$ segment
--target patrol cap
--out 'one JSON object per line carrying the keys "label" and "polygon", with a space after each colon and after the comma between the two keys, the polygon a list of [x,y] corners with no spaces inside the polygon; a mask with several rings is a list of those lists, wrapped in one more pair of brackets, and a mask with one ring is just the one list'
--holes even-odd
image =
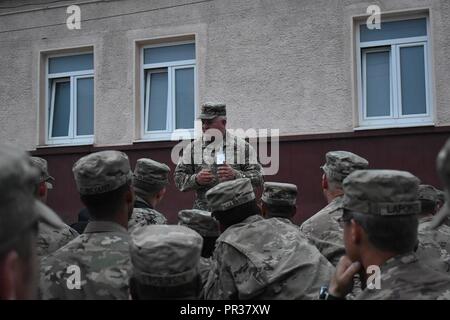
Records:
{"label": "patrol cap", "polygon": [[273,205],[288,206],[293,206],[296,204],[296,200],[298,192],[297,190],[297,186],[293,184],[274,182],[264,182],[264,190],[261,198],[265,203]]}
{"label": "patrol cap", "polygon": [[326,163],[321,167],[328,177],[337,181],[341,182],[352,172],[356,170],[360,170],[367,169],[369,164],[367,160],[351,152],[345,151],[331,151],[326,154]]}
{"label": "patrol cap", "polygon": [[206,197],[209,207],[212,212],[217,211],[225,211],[251,201],[255,199],[255,195],[253,189],[250,179],[246,178],[237,179],[220,183],[212,188],[206,193]]}
{"label": "patrol cap", "polygon": [[179,211],[178,215],[179,221],[179,225],[183,225],[190,228],[194,230],[204,237],[218,237],[220,234],[218,221],[213,217],[212,218],[211,212],[206,211],[197,209],[188,209]]}
{"label": "patrol cap", "polygon": [[383,216],[394,216],[420,214],[421,208],[420,201],[418,201],[418,189],[420,180],[409,172],[393,170],[359,170],[352,173],[344,180],[343,185],[344,194],[343,203],[343,208],[352,211],[365,214]]}
{"label": "patrol cap", "polygon": [[34,197],[33,191],[40,178],[40,172],[32,163],[31,158],[26,153],[11,145],[0,145],[0,253],[7,249],[30,227],[37,221],[41,221],[52,226],[57,226],[62,222],[51,210]]}
{"label": "patrol cap", "polygon": [[133,184],[134,188],[141,191],[145,193],[151,193],[156,192],[160,190],[164,187],[169,184],[168,176],[171,169],[165,164],[147,158],[143,158],[137,160],[133,176]]}
{"label": "patrol cap", "polygon": [[75,163],[73,167],[73,171],[78,191],[82,195],[91,195],[109,192],[117,189],[132,180],[132,174],[128,158],[125,153],[117,151],[101,151],[84,156]]}
{"label": "patrol cap", "polygon": [[176,286],[188,283],[194,279],[198,274],[198,265],[203,244],[203,239],[198,233],[191,229],[183,226],[175,225],[150,225],[136,229],[131,236],[130,254],[133,267],[134,276],[141,284],[159,287],[169,287]]}
{"label": "patrol cap", "polygon": [[48,170],[48,165],[47,160],[44,159],[40,157],[31,157],[32,162],[40,171],[40,182],[47,182],[49,187],[52,188],[55,180],[49,173]]}
{"label": "patrol cap", "polygon": [[204,103],[201,107],[201,113],[198,118],[201,119],[210,120],[215,118],[219,116],[223,116],[226,117],[226,105],[221,103]]}
{"label": "patrol cap", "polygon": [[437,202],[438,198],[438,191],[434,186],[422,184],[420,185],[419,186],[418,195],[418,199],[421,200],[426,200],[434,202]]}

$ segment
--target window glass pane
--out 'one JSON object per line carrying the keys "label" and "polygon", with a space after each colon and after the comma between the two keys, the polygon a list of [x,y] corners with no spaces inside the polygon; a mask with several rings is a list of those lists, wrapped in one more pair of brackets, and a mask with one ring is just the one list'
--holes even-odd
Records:
{"label": "window glass pane", "polygon": [[70,111],[70,82],[69,81],[65,82],[56,82],[55,87],[53,118],[53,124],[51,136],[54,137],[64,137],[68,136],[69,129]]}
{"label": "window glass pane", "polygon": [[427,36],[426,18],[421,18],[417,19],[408,20],[387,22],[381,23],[381,29],[375,29],[371,30],[367,28],[367,24],[360,24],[360,42],[383,40],[401,38],[415,37],[420,36]]}
{"label": "window glass pane", "polygon": [[400,48],[401,83],[402,105],[402,115],[415,114],[426,114],[426,93],[425,76],[424,53],[424,46],[414,46],[412,47],[404,47]]}
{"label": "window glass pane", "polygon": [[77,135],[91,135],[93,134],[94,96],[94,78],[81,78],[77,80]]}
{"label": "window glass pane", "polygon": [[366,53],[366,80],[366,103],[367,107],[366,114],[367,117],[385,116],[390,116],[390,73],[389,62],[390,54],[387,50],[382,52],[374,52]]}
{"label": "window glass pane", "polygon": [[147,115],[148,119],[148,123],[147,130],[150,131],[162,130],[166,130],[167,109],[168,87],[168,75],[167,71],[164,72],[150,73],[150,86],[149,99],[148,113]]}
{"label": "window glass pane", "polygon": [[94,69],[93,64],[93,56],[92,52],[87,54],[74,55],[58,57],[49,58],[49,74],[56,73],[61,73],[66,72],[86,70],[90,70]]}
{"label": "window glass pane", "polygon": [[176,114],[176,129],[189,129],[194,127],[194,68],[184,68],[182,69],[176,69],[175,74],[175,92]]}
{"label": "window glass pane", "polygon": [[184,60],[188,60],[195,59],[195,43],[190,43],[192,44],[187,44],[171,46],[167,46],[150,48],[144,49],[144,64],[159,63],[175,61]]}

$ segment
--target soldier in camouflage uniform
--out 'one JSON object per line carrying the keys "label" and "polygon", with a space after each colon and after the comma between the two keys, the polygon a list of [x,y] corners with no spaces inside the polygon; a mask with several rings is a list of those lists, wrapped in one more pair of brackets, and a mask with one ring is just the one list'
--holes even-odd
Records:
{"label": "soldier in camouflage uniform", "polygon": [[131,297],[136,300],[153,299],[198,299],[201,288],[201,282],[198,267],[203,240],[199,234],[187,227],[175,225],[150,225],[135,230],[132,234],[131,252],[132,274],[130,281],[130,287]]}
{"label": "soldier in camouflage uniform", "polygon": [[44,225],[57,226],[60,222],[59,218],[55,220],[55,215],[41,202],[34,198],[34,188],[39,179],[39,172],[32,164],[29,156],[15,147],[8,145],[0,145],[0,300],[27,299],[33,299],[37,298],[38,268],[38,261],[36,251],[36,242],[39,224]]}
{"label": "soldier in camouflage uniform", "polygon": [[220,234],[219,225],[218,221],[211,215],[211,212],[195,209],[188,209],[186,210],[182,210],[178,213],[179,225],[183,225],[192,229],[197,232],[202,236],[203,240],[202,252],[199,263],[199,270],[202,280],[203,287],[206,283],[213,263],[212,256],[215,246],[216,241]]}
{"label": "soldier in camouflage uniform", "polygon": [[418,232],[419,246],[417,252],[419,258],[428,260],[433,268],[440,271],[450,272],[450,228],[444,224],[435,230],[431,230],[429,226],[437,210],[437,204],[438,190],[430,185],[419,185],[419,200],[421,203],[421,213],[419,216],[419,225]]}
{"label": "soldier in camouflage uniform", "polygon": [[296,185],[286,183],[270,182],[264,182],[264,190],[261,197],[262,203],[262,215],[266,218],[276,218],[287,223],[292,224],[292,220],[296,212],[296,200],[298,192]]}
{"label": "soldier in camouflage uniform", "polygon": [[301,234],[296,226],[287,223],[278,219],[265,219],[261,216],[255,200],[255,196],[250,180],[246,178],[242,178],[231,181],[221,183],[208,191],[206,197],[215,217],[219,220],[223,232],[217,241],[217,245],[213,255],[214,264],[205,288],[205,299],[212,299],[312,299],[317,298],[317,291],[322,283],[331,277],[333,267]]}
{"label": "soldier in camouflage uniform", "polygon": [[129,277],[131,266],[129,252],[130,238],[127,231],[128,221],[132,214],[134,201],[134,192],[131,185],[132,175],[128,158],[124,153],[116,151],[103,151],[88,155],[77,161],[73,167],[73,171],[77,187],[82,201],[89,211],[93,220],[88,224],[84,233],[43,260],[41,268],[41,290],[44,299],[129,299]]}
{"label": "soldier in camouflage uniform", "polygon": [[[55,251],[74,239],[79,235],[78,232],[63,222],[55,212],[51,211],[54,216],[54,221],[59,220],[59,224],[55,227],[47,224],[40,223],[37,242],[37,253],[39,257],[44,257]],[[33,165],[40,171],[40,178],[38,184],[36,185],[35,192],[36,197],[46,204],[47,200],[48,190],[53,188],[52,182],[55,181],[53,177],[49,175],[47,162],[45,159],[38,157],[31,157]]]}
{"label": "soldier in camouflage uniform", "polygon": [[183,192],[190,191],[196,191],[196,197],[193,208],[208,211],[207,201],[205,196],[206,192],[220,182],[241,178],[249,178],[253,186],[257,187],[261,186],[263,181],[262,174],[262,169],[257,160],[256,152],[251,145],[244,140],[226,131],[226,106],[223,104],[213,104],[207,103],[202,106],[202,111],[199,117],[202,121],[202,126],[203,134],[201,138],[194,141],[187,146],[183,151],[183,155],[180,159],[175,171],[175,183],[178,189]]}
{"label": "soldier in camouflage uniform", "polygon": [[[343,184],[345,195],[343,201],[344,212],[340,221],[343,225],[346,255],[341,258],[330,284],[328,294],[324,294],[323,298],[333,299],[344,298],[351,288],[353,276],[359,271],[364,284],[368,281],[370,285],[366,286],[356,299],[398,299],[402,300],[427,299],[450,299],[450,277],[446,274],[435,271],[417,257],[413,251],[417,242],[417,228],[418,224],[417,215],[420,211],[420,203],[418,199],[419,179],[408,172],[392,170],[359,170],[351,174],[344,180]],[[379,267],[380,273],[373,273],[373,267]],[[368,277],[375,274],[375,278]]]}
{"label": "soldier in camouflage uniform", "polygon": [[353,171],[367,168],[369,164],[367,160],[353,153],[345,151],[331,151],[326,154],[326,163],[321,167],[324,172],[322,179],[322,184],[323,192],[328,203],[327,206],[304,222],[300,228],[308,238],[319,250],[335,267],[339,259],[345,252],[343,241],[343,234],[342,229],[337,221],[342,215],[341,205],[343,196],[342,181]]}
{"label": "soldier in camouflage uniform", "polygon": [[133,176],[133,187],[136,195],[136,199],[132,216],[129,222],[129,232],[133,232],[137,228],[148,225],[155,224],[167,224],[167,218],[161,213],[154,209],[162,200],[165,194],[168,183],[168,175],[171,169],[166,165],[150,159],[143,158],[137,160]]}

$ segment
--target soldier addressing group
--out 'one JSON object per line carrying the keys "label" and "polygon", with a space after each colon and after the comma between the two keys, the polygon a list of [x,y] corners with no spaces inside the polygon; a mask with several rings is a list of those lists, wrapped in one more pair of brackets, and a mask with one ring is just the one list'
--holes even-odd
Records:
{"label": "soldier addressing group", "polygon": [[151,159],[142,158],[137,160],[133,176],[133,186],[136,197],[133,213],[129,222],[129,232],[133,232],[136,228],[153,224],[167,224],[167,220],[166,217],[155,209],[158,204],[162,201],[166,192],[166,187],[169,183],[168,176],[170,169],[167,165],[158,162]]}
{"label": "soldier addressing group", "polygon": [[217,241],[217,245],[213,255],[214,262],[205,289],[205,299],[237,299],[241,300],[256,299],[312,299],[317,298],[317,291],[320,287],[322,281],[329,279],[333,271],[333,267],[301,234],[296,226],[274,218],[265,220],[260,214],[250,180],[246,178],[242,178],[221,183],[209,190],[206,195],[210,207],[214,216],[218,220],[223,231]]}
{"label": "soldier addressing group", "polygon": [[207,103],[202,106],[202,110],[199,118],[202,122],[202,128],[203,134],[201,138],[197,139],[184,148],[182,157],[180,159],[175,171],[175,184],[180,191],[196,191],[196,197],[193,209],[209,210],[205,196],[206,192],[220,182],[232,180],[240,178],[249,178],[253,186],[257,187],[261,186],[263,181],[262,174],[262,169],[260,165],[257,161],[256,153],[252,146],[244,140],[226,131],[227,120],[226,115],[226,106],[223,104],[213,104]]}
{"label": "soldier addressing group", "polygon": [[341,258],[337,266],[329,288],[322,290],[321,298],[328,299],[345,298],[352,288],[353,276],[359,272],[363,286],[363,291],[354,298],[363,300],[386,299],[450,299],[450,277],[445,274],[433,270],[416,256],[414,251],[417,241],[418,214],[420,213],[420,203],[418,199],[419,179],[408,172],[391,170],[360,170],[349,175],[343,182],[345,196],[342,203],[343,209],[343,214],[339,222],[343,224],[346,255]]}
{"label": "soldier addressing group", "polygon": [[[40,223],[37,242],[37,253],[39,257],[44,257],[55,251],[74,239],[79,235],[78,232],[63,222],[56,213],[49,209],[50,214],[54,214],[54,220],[59,222],[57,226],[51,226],[47,224]],[[45,204],[47,203],[48,191],[49,190],[53,189],[53,184],[56,180],[48,173],[48,165],[45,159],[38,157],[31,157],[32,163],[39,171],[40,177],[38,182],[35,187],[35,196]]]}
{"label": "soldier addressing group", "polygon": [[322,187],[324,195],[328,203],[328,205],[303,223],[300,228],[308,238],[319,250],[335,267],[339,259],[345,252],[343,240],[343,231],[337,221],[342,214],[341,206],[343,197],[342,181],[355,170],[366,169],[369,161],[353,153],[346,151],[331,151],[326,154],[326,163],[321,167],[323,171],[322,180]]}
{"label": "soldier addressing group", "polygon": [[132,180],[132,174],[128,158],[124,153],[116,151],[103,151],[88,155],[77,161],[73,167],[74,176],[81,200],[88,210],[93,220],[87,225],[84,233],[43,260],[41,268],[41,290],[44,299],[129,299],[129,278],[131,266],[129,253],[130,237],[127,231],[128,221],[133,211],[134,199],[134,192],[131,184]]}

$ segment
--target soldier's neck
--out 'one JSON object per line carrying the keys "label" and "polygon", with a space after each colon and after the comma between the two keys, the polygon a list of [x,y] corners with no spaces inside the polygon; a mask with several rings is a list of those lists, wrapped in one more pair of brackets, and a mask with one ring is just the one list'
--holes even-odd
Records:
{"label": "soldier's neck", "polygon": [[363,267],[362,273],[367,277],[368,276],[367,271],[370,265],[371,266],[381,266],[388,260],[393,257],[397,255],[397,254],[393,252],[381,251],[374,248],[370,248],[369,250],[368,248],[363,250],[364,254],[361,257],[361,261],[360,261]]}
{"label": "soldier's neck", "polygon": [[326,200],[328,204],[332,202],[332,201],[338,197],[342,196],[344,194],[343,190],[339,189],[337,189],[332,191],[328,190],[325,190],[324,193]]}

